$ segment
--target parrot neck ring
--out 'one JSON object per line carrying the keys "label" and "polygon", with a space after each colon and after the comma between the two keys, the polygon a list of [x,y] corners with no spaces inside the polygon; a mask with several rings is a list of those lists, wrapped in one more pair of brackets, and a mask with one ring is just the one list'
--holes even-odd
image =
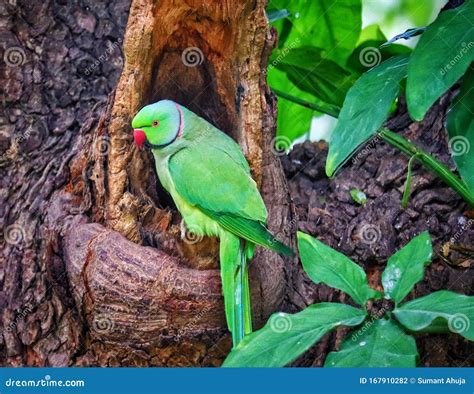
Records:
{"label": "parrot neck ring", "polygon": [[[136,129],[134,132],[135,140],[140,141],[139,144],[140,145],[144,144],[147,148],[154,149],[160,149],[172,144],[179,138],[182,136],[184,127],[183,114],[182,110],[178,104],[175,105],[179,114],[179,126],[178,131],[176,135],[170,142],[162,144],[153,144],[149,142],[146,138],[145,133],[140,129]],[[154,125],[155,128],[158,125]]]}

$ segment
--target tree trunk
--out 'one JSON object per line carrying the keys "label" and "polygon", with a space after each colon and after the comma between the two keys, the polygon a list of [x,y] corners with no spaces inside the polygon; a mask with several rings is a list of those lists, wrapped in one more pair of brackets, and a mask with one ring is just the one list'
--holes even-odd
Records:
{"label": "tree trunk", "polygon": [[[199,239],[189,232],[183,233],[179,214],[157,180],[151,154],[133,149],[130,119],[144,105],[166,98],[175,100],[205,118],[238,141],[245,153],[269,211],[269,228],[287,243],[293,239],[285,230],[293,222],[286,183],[280,163],[270,150],[275,129],[275,101],[268,89],[264,72],[275,38],[265,17],[265,1],[133,0],[123,41],[122,36],[129,4],[125,1],[95,4],[85,7],[67,2],[34,4],[11,1],[1,5],[2,41],[6,43],[3,54],[2,75],[5,109],[2,124],[2,262],[0,273],[1,305],[0,365],[59,366],[77,365],[98,366],[140,365],[147,366],[184,366],[219,365],[230,349],[230,338],[226,328],[220,284],[217,240]],[[281,308],[295,263],[259,248],[250,270],[254,317],[258,327],[273,311]],[[124,63],[120,74],[122,43]]]}

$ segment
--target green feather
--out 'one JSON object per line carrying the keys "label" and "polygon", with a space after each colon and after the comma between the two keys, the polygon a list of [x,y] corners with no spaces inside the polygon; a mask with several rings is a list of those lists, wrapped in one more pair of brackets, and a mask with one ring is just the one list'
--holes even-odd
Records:
{"label": "green feather", "polygon": [[255,244],[263,246],[282,254],[293,256],[294,252],[276,239],[266,228],[267,211],[256,185],[250,174],[250,168],[238,144],[225,134],[203,119],[181,106],[169,100],[164,100],[141,109],[133,121],[133,125],[145,132],[147,140],[153,144],[164,142],[169,144],[159,149],[153,149],[158,175],[162,184],[171,195],[187,226],[192,227],[193,232],[220,237],[220,264],[226,316],[229,329],[232,333],[235,347],[252,330],[247,260],[252,258]]}
{"label": "green feather", "polygon": [[217,214],[207,210],[202,209],[204,213],[211,217],[227,230],[240,237],[259,245],[264,246],[281,254],[289,256],[294,256],[294,251],[279,241],[274,238],[272,234],[268,231],[262,223],[242,217],[238,217],[226,214]]}

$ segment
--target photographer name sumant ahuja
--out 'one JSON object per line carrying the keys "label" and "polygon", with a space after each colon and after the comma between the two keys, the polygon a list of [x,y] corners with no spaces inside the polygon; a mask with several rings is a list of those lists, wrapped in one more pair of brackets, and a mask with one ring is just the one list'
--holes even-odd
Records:
{"label": "photographer name sumant ahuja", "polygon": [[359,377],[359,383],[364,385],[367,384],[376,384],[405,385],[409,384],[430,385],[457,385],[462,386],[466,384],[466,379],[459,377],[436,378],[418,377],[419,378],[413,377],[410,378],[406,377]]}
{"label": "photographer name sumant ahuja", "polygon": [[451,377],[445,378],[424,378],[420,377],[416,379],[416,383],[420,384],[429,385],[447,384],[464,385],[466,384],[466,379],[462,378],[455,378]]}

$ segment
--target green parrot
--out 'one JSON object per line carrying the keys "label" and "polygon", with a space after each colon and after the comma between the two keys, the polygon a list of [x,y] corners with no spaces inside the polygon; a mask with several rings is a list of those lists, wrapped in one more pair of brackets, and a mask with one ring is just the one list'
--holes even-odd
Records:
{"label": "green parrot", "polygon": [[187,227],[192,229],[194,234],[220,237],[220,267],[227,325],[232,334],[234,348],[247,335],[252,332],[251,311],[247,261],[253,257],[255,245],[263,246],[285,255],[295,255],[292,250],[274,238],[265,227],[267,216],[266,208],[255,183],[251,176],[249,166],[238,144],[228,136],[208,122],[182,106],[170,100],[163,100],[140,109],[132,122],[135,143],[140,149],[145,145],[151,149],[154,157],[158,176],[164,188],[169,192],[182,216]]}

